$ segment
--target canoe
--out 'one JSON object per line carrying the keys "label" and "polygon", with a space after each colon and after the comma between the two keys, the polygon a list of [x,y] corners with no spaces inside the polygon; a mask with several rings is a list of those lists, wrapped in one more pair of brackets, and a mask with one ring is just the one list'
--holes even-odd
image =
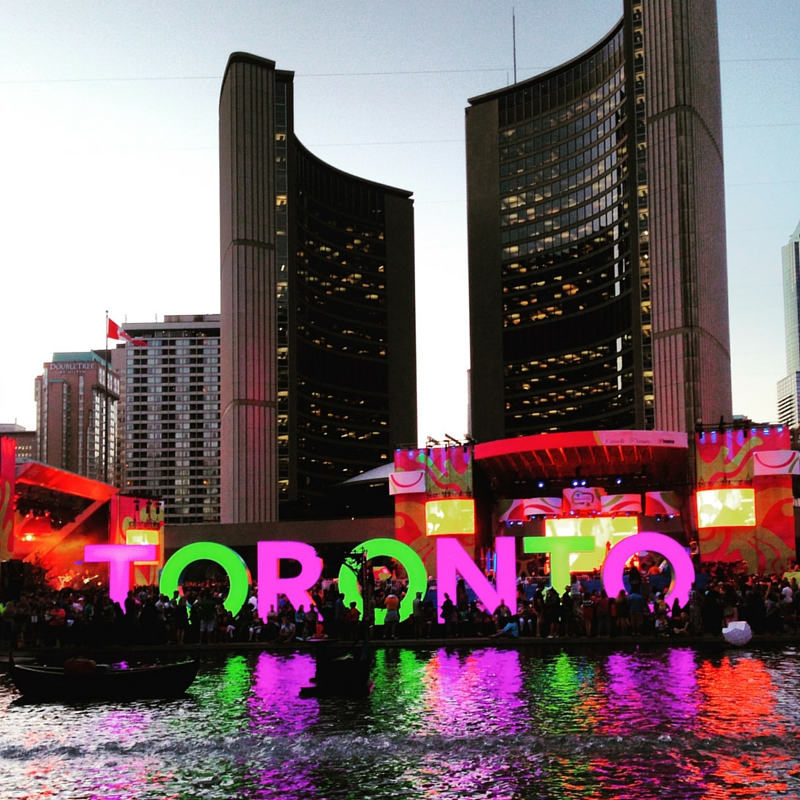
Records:
{"label": "canoe", "polygon": [[99,664],[85,659],[71,659],[62,667],[39,666],[10,662],[10,675],[17,689],[25,699],[80,701],[105,700],[124,700],[179,697],[184,694],[196,677],[199,665],[195,659],[172,664],[122,668]]}

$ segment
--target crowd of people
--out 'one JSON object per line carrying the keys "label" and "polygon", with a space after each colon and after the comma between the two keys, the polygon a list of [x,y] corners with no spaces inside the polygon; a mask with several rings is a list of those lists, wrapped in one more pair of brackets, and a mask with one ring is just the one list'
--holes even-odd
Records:
{"label": "crowd of people", "polygon": [[359,639],[367,628],[372,638],[411,639],[499,637],[558,638],[640,636],[651,635],[669,637],[718,635],[727,622],[745,619],[757,635],[797,632],[800,627],[800,593],[795,577],[755,576],[727,565],[716,565],[694,585],[687,604],[668,603],[663,592],[635,567],[627,573],[628,590],[610,598],[592,575],[573,576],[573,583],[559,592],[535,578],[523,577],[518,580],[516,597],[503,599],[496,608],[485,608],[461,579],[454,598],[437,596],[433,585],[425,595],[407,596],[407,581],[394,575],[376,583],[363,614],[354,601],[347,603],[335,580],[320,581],[310,592],[311,603],[295,608],[283,594],[263,619],[259,617],[255,593],[233,614],[222,604],[229,587],[221,580],[186,584],[170,598],[160,593],[156,586],[139,587],[129,592],[124,604],[114,603],[102,588],[38,588],[0,606],[3,639],[8,647],[134,644],[219,644],[239,642],[287,643],[325,637],[346,640]]}

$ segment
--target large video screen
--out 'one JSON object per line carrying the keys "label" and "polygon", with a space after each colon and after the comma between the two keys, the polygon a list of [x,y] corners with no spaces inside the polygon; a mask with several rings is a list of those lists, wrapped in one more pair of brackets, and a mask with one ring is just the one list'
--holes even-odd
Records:
{"label": "large video screen", "polygon": [[608,549],[622,539],[634,534],[638,533],[638,517],[616,516],[618,517],[604,517],[549,519],[545,520],[545,536],[593,536],[595,540],[595,549],[591,552],[570,554],[570,569],[574,572],[590,572],[601,567]]}
{"label": "large video screen", "polygon": [[756,523],[754,495],[754,490],[750,488],[729,488],[697,491],[698,528],[721,527],[754,527]]}
{"label": "large video screen", "polygon": [[475,530],[474,499],[444,499],[426,502],[426,531],[428,536],[468,534],[473,534]]}
{"label": "large video screen", "polygon": [[125,531],[127,545],[159,545],[159,529],[135,529],[131,528]]}

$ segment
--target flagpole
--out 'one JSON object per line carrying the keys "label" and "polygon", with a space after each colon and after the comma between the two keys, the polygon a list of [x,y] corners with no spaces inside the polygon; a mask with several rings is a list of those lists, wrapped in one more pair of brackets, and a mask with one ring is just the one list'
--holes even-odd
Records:
{"label": "flagpole", "polygon": [[108,310],[106,310],[105,331],[105,351],[104,355],[105,361],[105,417],[104,440],[104,482],[108,484],[108,468],[109,446],[109,390],[108,365],[110,356],[108,346]]}

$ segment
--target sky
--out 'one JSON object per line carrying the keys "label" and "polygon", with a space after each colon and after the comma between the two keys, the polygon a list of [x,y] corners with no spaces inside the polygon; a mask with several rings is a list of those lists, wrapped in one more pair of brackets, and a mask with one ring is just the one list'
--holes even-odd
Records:
{"label": "sky", "polygon": [[[245,51],[274,60],[278,68],[295,71],[295,132],[303,143],[331,165],[361,177],[414,191],[415,209],[419,438],[466,433],[466,373],[469,366],[464,121],[467,99],[513,82],[512,7],[516,16],[518,80],[566,62],[599,40],[622,15],[622,0],[425,0],[275,0],[223,1],[5,0],[0,6],[0,421],[35,428],[34,380],[53,353],[105,347],[105,313],[118,323],[161,320],[165,314],[219,313],[218,101],[222,75],[230,52]],[[800,4],[787,0],[718,0],[726,188],[726,206],[734,412],[760,422],[776,421],[776,382],[785,375],[781,251],[800,220],[800,63],[796,46]]]}

